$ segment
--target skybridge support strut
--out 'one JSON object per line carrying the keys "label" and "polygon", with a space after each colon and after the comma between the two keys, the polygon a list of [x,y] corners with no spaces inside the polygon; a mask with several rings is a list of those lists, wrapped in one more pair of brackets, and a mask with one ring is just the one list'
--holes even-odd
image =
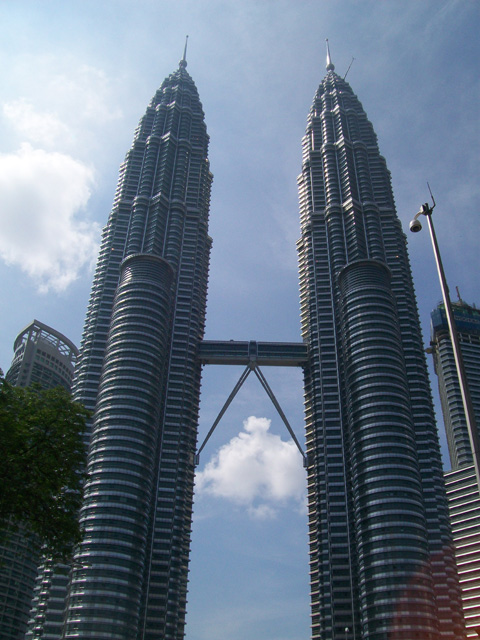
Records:
{"label": "skybridge support strut", "polygon": [[277,412],[284,423],[289,433],[297,448],[302,456],[304,463],[304,467],[306,467],[306,456],[301,447],[295,434],[274,394],[265,377],[259,366],[255,364],[253,370],[273,404],[277,411]]}
{"label": "skybridge support strut", "polygon": [[199,465],[199,458],[200,454],[210,438],[218,424],[233,400],[252,370],[249,364],[242,374],[221,410],[209,431],[204,441],[198,451],[195,457],[195,465]]}
{"label": "skybridge support strut", "polygon": [[202,451],[233,400],[252,371],[254,372],[285,425],[298,450],[302,456],[304,467],[307,467],[307,462],[306,455],[303,451],[276,397],[268,383],[263,373],[254,359],[247,365],[219,413],[202,444],[195,455],[195,465],[199,465],[199,458]]}

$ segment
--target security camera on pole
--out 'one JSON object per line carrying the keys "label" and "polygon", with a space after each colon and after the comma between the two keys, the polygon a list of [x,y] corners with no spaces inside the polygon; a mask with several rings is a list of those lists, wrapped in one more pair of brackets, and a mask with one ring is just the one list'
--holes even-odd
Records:
{"label": "security camera on pole", "polygon": [[471,398],[463,362],[451,301],[433,223],[432,214],[436,204],[429,186],[433,204],[431,208],[427,203],[421,205],[421,209],[410,223],[410,230],[415,233],[421,230],[422,226],[418,218],[422,215],[427,218],[438,273],[441,287],[450,336],[464,408],[466,422],[472,453],[473,463],[478,487],[480,492],[480,439],[477,427]]}

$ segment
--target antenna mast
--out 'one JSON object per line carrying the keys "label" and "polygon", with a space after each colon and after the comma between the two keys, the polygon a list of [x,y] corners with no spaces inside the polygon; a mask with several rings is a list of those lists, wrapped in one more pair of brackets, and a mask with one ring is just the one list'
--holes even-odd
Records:
{"label": "antenna mast", "polygon": [[326,63],[326,67],[327,71],[336,69],[335,68],[335,67],[331,61],[330,51],[329,46],[329,42],[327,37],[326,42],[327,54]]}
{"label": "antenna mast", "polygon": [[435,201],[433,194],[428,181],[427,182],[427,186],[433,203],[433,207],[431,208],[434,208],[436,204]]}
{"label": "antenna mast", "polygon": [[353,62],[355,59],[353,56],[352,59],[343,78],[343,80],[345,80],[348,73],[353,63]]}

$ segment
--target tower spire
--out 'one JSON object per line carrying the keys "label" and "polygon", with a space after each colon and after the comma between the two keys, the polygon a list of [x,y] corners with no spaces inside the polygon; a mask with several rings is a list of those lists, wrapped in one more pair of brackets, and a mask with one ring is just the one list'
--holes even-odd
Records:
{"label": "tower spire", "polygon": [[334,64],[331,61],[328,37],[326,40],[327,57],[326,58],[326,67],[327,71],[334,70],[335,68]]}
{"label": "tower spire", "polygon": [[183,56],[179,64],[181,67],[185,68],[187,65],[186,57],[188,40],[189,35],[186,35],[186,37],[184,49]]}

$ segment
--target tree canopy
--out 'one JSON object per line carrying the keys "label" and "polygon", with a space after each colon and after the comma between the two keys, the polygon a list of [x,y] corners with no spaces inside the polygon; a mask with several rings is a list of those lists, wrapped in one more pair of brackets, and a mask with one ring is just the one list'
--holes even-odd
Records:
{"label": "tree canopy", "polygon": [[67,558],[81,537],[78,521],[78,512],[81,502],[84,479],[85,449],[82,437],[88,412],[79,404],[72,401],[67,391],[61,388],[44,389],[37,385],[27,388],[15,387],[6,382],[0,372],[0,525],[4,531],[19,526],[35,534],[49,555],[58,558]]}

